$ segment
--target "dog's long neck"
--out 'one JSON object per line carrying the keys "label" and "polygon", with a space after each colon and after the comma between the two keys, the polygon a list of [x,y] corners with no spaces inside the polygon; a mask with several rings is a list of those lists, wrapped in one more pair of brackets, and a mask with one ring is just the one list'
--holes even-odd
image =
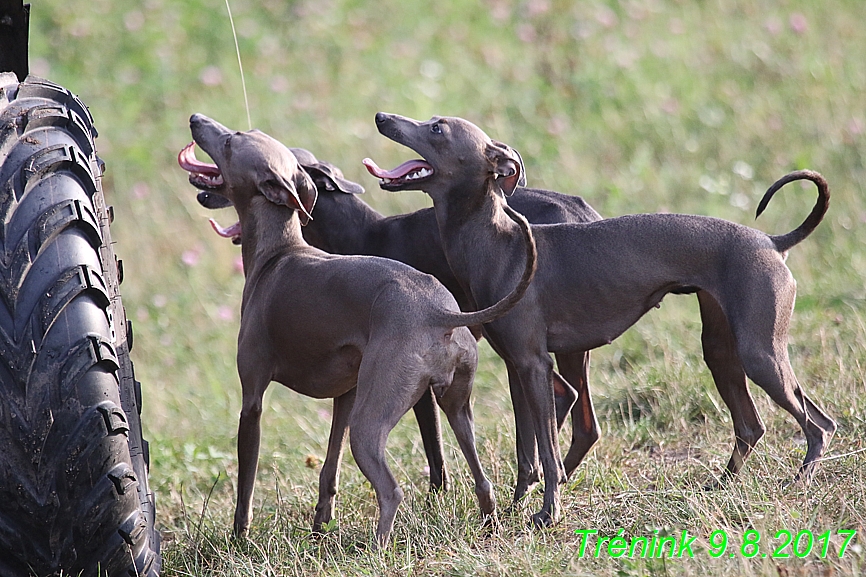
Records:
{"label": "dog's long neck", "polygon": [[382,215],[354,195],[339,192],[321,191],[316,205],[314,217],[303,230],[303,235],[309,244],[328,252],[347,255],[362,252],[368,241],[368,237],[378,224],[385,219]]}
{"label": "dog's long neck", "polygon": [[[481,186],[483,190],[476,189],[475,194],[466,194],[466,183],[438,191],[431,191],[442,243],[450,267],[461,282],[471,286],[481,282],[491,274],[506,265],[519,271],[524,258],[525,242],[518,226],[505,212],[503,208],[505,201],[499,189],[486,181]],[[508,262],[504,263],[500,260],[491,258],[493,254],[508,255]]]}
{"label": "dog's long neck", "polygon": [[273,256],[297,248],[304,248],[309,246],[303,238],[297,211],[288,207],[275,204],[260,195],[255,195],[246,206],[237,207],[242,231],[242,255],[245,273],[249,277],[257,267],[262,266]]}

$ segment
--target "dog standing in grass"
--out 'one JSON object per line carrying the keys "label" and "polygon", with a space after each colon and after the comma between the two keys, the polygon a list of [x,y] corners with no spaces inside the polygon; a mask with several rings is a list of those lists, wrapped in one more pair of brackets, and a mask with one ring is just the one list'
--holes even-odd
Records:
{"label": "dog standing in grass", "polygon": [[[378,546],[386,545],[403,494],[385,460],[385,442],[396,423],[429,389],[445,412],[474,478],[477,498],[484,517],[495,514],[494,490],[482,469],[475,447],[473,418],[469,400],[477,362],[476,342],[466,325],[486,323],[506,313],[525,293],[535,272],[535,246],[527,222],[515,213],[509,214],[524,232],[524,272],[512,291],[493,306],[474,313],[462,313],[448,290],[432,277],[396,261],[375,257],[332,255],[309,246],[302,238],[301,226],[310,219],[316,197],[316,186],[287,147],[260,131],[236,132],[198,113],[189,119],[194,142],[179,153],[179,165],[190,173],[190,183],[202,190],[216,192],[232,202],[240,222],[223,233],[241,238],[245,275],[237,360],[243,395],[238,434],[238,497],[233,530],[238,537],[247,534],[252,518],[251,506],[258,459],[263,394],[272,380],[310,397],[335,399],[327,456],[320,475],[319,497],[313,527],[317,531],[332,518],[342,449],[346,433],[351,428],[350,444],[356,463],[375,489],[380,513],[376,534]],[[197,143],[217,164],[206,164],[195,159],[194,147]],[[488,179],[492,187],[498,184],[500,175],[491,169]]]}
{"label": "dog standing in grass", "polygon": [[[547,527],[559,519],[559,485],[567,478],[558,445],[551,352],[586,351],[611,342],[669,294],[697,293],[704,326],[702,341],[704,357],[721,396],[731,412],[736,440],[724,477],[734,476],[766,430],[747,389],[746,376],[759,386],[800,424],[808,447],[797,477],[808,481],[837,428],[835,422],[807,396],[795,377],[788,355],[788,331],[797,285],[785,263],[787,251],[803,240],[820,224],[828,207],[830,195],[826,180],[816,171],[795,171],[773,183],[760,202],[756,213],[760,215],[778,189],[795,180],[811,180],[818,188],[818,200],[803,224],[785,235],[772,235],[728,221],[703,216],[674,214],[635,214],[583,224],[532,225],[539,252],[539,272],[524,298],[506,315],[485,327],[485,334],[495,351],[513,366],[534,421],[545,482],[544,504],[533,517],[534,524]],[[369,160],[364,163],[385,190],[423,190],[432,198],[445,254],[455,275],[481,307],[498,300],[517,272],[511,267],[521,251],[520,233],[506,216],[502,187],[494,190],[485,185],[485,173],[491,165],[511,168],[511,175],[504,178],[513,190],[521,170],[520,159],[510,147],[492,140],[476,125],[455,117],[435,117],[425,122],[380,112],[375,118],[379,133],[419,153],[422,160],[411,160],[388,172]]]}

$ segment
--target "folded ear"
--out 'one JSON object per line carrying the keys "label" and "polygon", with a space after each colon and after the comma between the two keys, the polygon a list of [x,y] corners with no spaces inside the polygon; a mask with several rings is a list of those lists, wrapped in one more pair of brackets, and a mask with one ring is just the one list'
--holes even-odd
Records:
{"label": "folded ear", "polygon": [[511,151],[515,153],[518,159],[520,167],[520,176],[517,182],[517,187],[527,187],[527,182],[525,174],[525,166],[522,157],[518,151],[510,147]]}
{"label": "folded ear", "polygon": [[344,177],[340,169],[328,162],[322,161],[311,165],[301,164],[302,168],[309,173],[317,186],[329,190],[337,190],[344,193],[351,194],[361,194],[365,192],[364,188],[359,184],[349,180]]}
{"label": "folded ear", "polygon": [[271,202],[298,210],[301,224],[306,225],[312,218],[311,214],[317,198],[317,191],[315,185],[309,175],[303,170],[296,170],[292,179],[288,179],[281,175],[276,174],[260,183],[259,188],[263,195]]}
{"label": "folded ear", "polygon": [[516,151],[503,143],[495,141],[491,141],[487,148],[486,155],[491,165],[491,172],[496,184],[506,196],[510,196],[520,183],[523,172],[522,160]]}
{"label": "folded ear", "polygon": [[302,225],[306,225],[312,218],[312,212],[317,199],[317,189],[314,182],[305,171],[300,170],[295,173],[294,181],[296,193],[294,198],[298,201],[299,216]]}

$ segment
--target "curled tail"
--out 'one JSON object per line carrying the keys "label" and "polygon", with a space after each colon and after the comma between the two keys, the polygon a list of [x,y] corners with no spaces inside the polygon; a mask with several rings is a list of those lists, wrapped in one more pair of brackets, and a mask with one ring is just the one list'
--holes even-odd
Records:
{"label": "curled tail", "polygon": [[507,215],[517,223],[523,234],[526,246],[526,267],[520,280],[511,292],[495,304],[479,311],[468,313],[445,313],[445,323],[455,326],[465,326],[478,325],[490,322],[504,315],[523,297],[535,274],[537,267],[537,247],[529,223],[522,215],[503,203],[503,207]]}
{"label": "curled tail", "polygon": [[756,211],[756,218],[762,213],[775,193],[786,184],[798,180],[810,180],[818,187],[818,199],[812,211],[799,227],[784,235],[770,235],[779,252],[785,252],[806,238],[818,225],[822,220],[829,206],[830,193],[828,183],[820,173],[809,170],[801,170],[789,173],[778,180],[769,188],[761,200]]}

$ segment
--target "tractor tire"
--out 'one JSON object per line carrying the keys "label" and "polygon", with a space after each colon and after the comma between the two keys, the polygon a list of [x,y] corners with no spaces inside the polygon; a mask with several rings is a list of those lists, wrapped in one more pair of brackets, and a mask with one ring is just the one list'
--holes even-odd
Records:
{"label": "tractor tire", "polygon": [[148,483],[149,456],[147,442],[141,437],[141,385],[135,380],[129,355],[133,336],[117,289],[123,277],[121,263],[115,258],[108,228],[114,211],[106,206],[101,186],[103,165],[94,148],[95,131],[89,109],[74,95],[57,84],[29,75],[21,84],[13,73],[0,74],[0,576],[60,575],[157,577],[160,568],[159,535],[154,526],[155,505]]}

